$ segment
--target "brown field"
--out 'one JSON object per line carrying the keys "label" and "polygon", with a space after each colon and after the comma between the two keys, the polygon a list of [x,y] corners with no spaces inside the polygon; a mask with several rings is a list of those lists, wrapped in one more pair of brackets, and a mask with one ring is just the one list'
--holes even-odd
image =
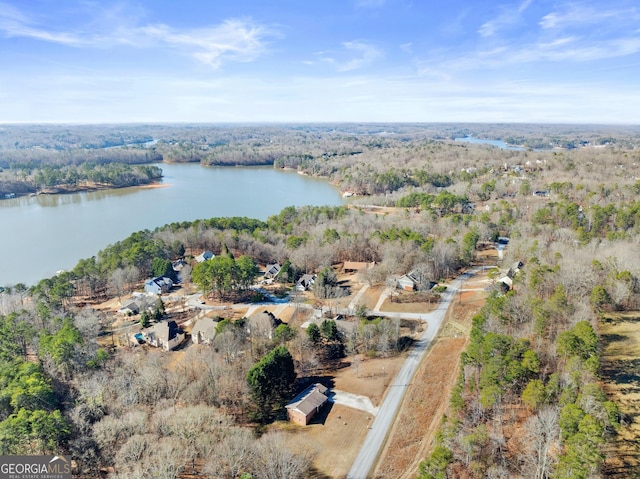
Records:
{"label": "brown field", "polygon": [[423,459],[430,445],[430,440],[439,427],[449,401],[450,392],[457,379],[456,372],[460,355],[466,344],[466,338],[440,338],[437,342],[416,374],[414,381],[406,396],[374,475],[377,478],[394,478],[415,477],[419,462]]}
{"label": "brown field", "polygon": [[[290,433],[292,447],[302,442],[318,452],[313,465],[319,477],[344,478],[356,457],[374,418],[371,414],[339,405],[331,405],[322,410],[319,416],[315,417],[310,425],[303,427],[284,422],[279,423],[275,426]],[[404,363],[405,355],[396,357],[367,359],[363,357],[357,367],[353,364],[345,364],[346,367],[338,369],[328,378],[332,380],[335,388],[341,390],[370,397],[373,406],[379,406],[386,387]]]}
{"label": "brown field", "polygon": [[368,289],[363,295],[360,300],[360,303],[365,305],[368,310],[373,310],[376,305],[381,293],[385,290],[384,286],[379,285],[377,286],[373,286]]}
{"label": "brown field", "polygon": [[[451,391],[457,379],[460,355],[466,345],[466,338],[470,330],[472,317],[484,303],[486,293],[482,291],[465,291],[448,312],[442,329],[434,345],[416,373],[415,379],[404,400],[395,423],[375,471],[374,477],[379,478],[409,479],[416,476],[420,461],[427,455],[432,445],[433,438],[448,407]],[[486,278],[482,275],[469,281],[482,281]]]}
{"label": "brown field", "polygon": [[289,438],[292,449],[299,448],[301,443],[306,445],[318,453],[313,465],[317,472],[317,477],[324,478],[344,478],[348,472],[368,431],[368,426],[374,419],[367,413],[339,405],[329,405],[324,408],[319,415],[315,417],[312,423],[306,427],[298,426],[288,422],[277,423],[274,427],[290,433]]}
{"label": "brown field", "polygon": [[[403,298],[402,302],[398,302],[396,297],[392,303],[389,297],[386,299],[381,306],[380,311],[385,312],[423,313],[427,313],[435,308],[437,304],[436,302],[425,302],[421,300],[414,302],[410,302],[411,296],[407,298]],[[408,295],[412,295],[414,293],[405,293]]]}
{"label": "brown field", "polygon": [[601,372],[604,383],[604,388],[610,398],[617,403],[625,419],[626,424],[620,427],[617,436],[610,446],[604,468],[605,477],[619,479],[640,478],[640,408],[640,311],[631,313],[610,315],[600,324],[600,332],[603,346],[602,367]]}
{"label": "brown field", "polygon": [[374,406],[378,406],[381,401],[387,385],[390,383],[402,366],[405,360],[405,355],[403,354],[398,356],[386,358],[365,358],[360,354],[358,358],[360,362],[350,363],[348,367],[342,368],[334,372],[333,377],[334,385],[335,389],[341,390],[361,395],[368,396]]}

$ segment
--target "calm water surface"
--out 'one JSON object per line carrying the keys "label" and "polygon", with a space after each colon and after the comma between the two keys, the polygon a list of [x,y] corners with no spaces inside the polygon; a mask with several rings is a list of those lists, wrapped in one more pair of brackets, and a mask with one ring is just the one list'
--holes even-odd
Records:
{"label": "calm water surface", "polygon": [[482,139],[473,137],[462,137],[458,138],[454,138],[454,141],[473,143],[480,144],[486,144],[498,147],[498,148],[512,150],[524,151],[525,148],[517,146],[510,145],[501,140]]}
{"label": "calm water surface", "polygon": [[63,195],[46,195],[0,200],[0,285],[9,285],[21,282],[30,286],[62,269],[72,269],[79,259],[90,257],[108,245],[125,238],[135,231],[154,228],[172,222],[224,216],[245,216],[263,220],[290,205],[341,205],[345,203],[337,189],[325,181],[300,175],[295,172],[276,170],[270,167],[224,168],[207,168],[194,164],[171,165],[161,164],[164,174],[161,188],[134,188]]}

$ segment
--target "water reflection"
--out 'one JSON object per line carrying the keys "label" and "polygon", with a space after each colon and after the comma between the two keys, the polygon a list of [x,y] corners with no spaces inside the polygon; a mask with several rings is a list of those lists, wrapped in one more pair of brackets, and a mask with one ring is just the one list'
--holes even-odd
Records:
{"label": "water reflection", "polygon": [[246,216],[263,220],[290,205],[340,205],[345,203],[337,189],[325,181],[267,167],[251,168],[204,168],[195,164],[161,164],[164,174],[164,187],[155,188],[139,187],[59,195],[39,195],[0,200],[0,260],[4,266],[0,270],[0,285],[20,283],[32,284],[60,269],[72,269],[79,259],[92,256],[108,245],[125,238],[135,231],[155,228],[169,223],[221,216]]}

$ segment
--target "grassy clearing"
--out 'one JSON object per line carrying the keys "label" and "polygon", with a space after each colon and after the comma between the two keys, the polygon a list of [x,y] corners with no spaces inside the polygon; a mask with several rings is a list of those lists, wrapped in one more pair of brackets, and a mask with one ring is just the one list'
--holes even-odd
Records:
{"label": "grassy clearing", "polygon": [[600,324],[600,333],[602,341],[602,367],[601,372],[604,383],[604,388],[610,398],[617,403],[625,419],[625,425],[621,427],[615,439],[608,448],[604,471],[606,477],[615,479],[640,478],[640,400],[640,312],[608,314]]}

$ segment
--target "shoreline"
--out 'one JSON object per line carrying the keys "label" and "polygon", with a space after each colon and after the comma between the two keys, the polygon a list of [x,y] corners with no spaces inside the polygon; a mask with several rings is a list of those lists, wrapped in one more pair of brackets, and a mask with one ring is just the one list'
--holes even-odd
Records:
{"label": "shoreline", "polygon": [[153,182],[154,183],[122,186],[118,187],[110,185],[91,184],[82,186],[78,185],[72,187],[68,186],[62,186],[45,189],[36,192],[20,193],[8,193],[13,196],[6,195],[0,199],[16,199],[22,197],[30,197],[44,195],[60,195],[69,194],[90,192],[110,190],[117,190],[127,188],[131,188],[152,189],[169,187],[172,185],[167,183]]}

